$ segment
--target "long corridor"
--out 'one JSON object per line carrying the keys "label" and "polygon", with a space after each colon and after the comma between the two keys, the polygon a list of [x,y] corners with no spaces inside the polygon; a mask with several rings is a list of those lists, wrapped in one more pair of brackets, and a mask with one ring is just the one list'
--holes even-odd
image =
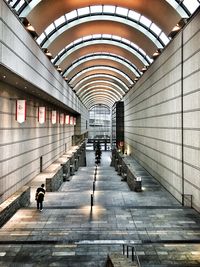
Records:
{"label": "long corridor", "polygon": [[[108,252],[117,252],[122,253],[122,243],[130,243],[136,246],[141,265],[147,267],[188,266],[200,266],[200,215],[192,209],[184,208],[141,167],[135,163],[142,178],[143,192],[131,192],[126,182],[121,181],[121,178],[110,164],[110,152],[103,152],[101,164],[97,168],[96,182],[94,182],[94,175],[95,167],[93,151],[87,151],[87,167],[81,167],[74,175],[70,177],[70,181],[64,182],[58,192],[47,192],[45,197],[44,208],[43,212],[37,212],[34,199],[31,203],[30,207],[21,209],[0,229],[0,267],[29,266],[53,266],[104,267]],[[94,191],[94,205],[91,209],[91,195]]]}

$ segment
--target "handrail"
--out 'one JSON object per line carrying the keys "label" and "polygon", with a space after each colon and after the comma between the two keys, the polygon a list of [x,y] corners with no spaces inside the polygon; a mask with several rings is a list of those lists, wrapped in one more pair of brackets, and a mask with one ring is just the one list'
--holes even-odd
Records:
{"label": "handrail", "polygon": [[182,194],[182,197],[184,201],[183,200],[184,206],[188,206],[188,207],[192,208],[192,203],[193,195],[189,194]]}
{"label": "handrail", "polygon": [[131,248],[131,256],[132,262],[136,261],[136,262],[138,266],[138,267],[142,267],[141,266],[138,255],[137,254],[136,247],[132,245],[128,244],[123,244],[123,255],[125,255],[125,249],[126,251],[126,255],[128,259],[129,257],[129,248]]}

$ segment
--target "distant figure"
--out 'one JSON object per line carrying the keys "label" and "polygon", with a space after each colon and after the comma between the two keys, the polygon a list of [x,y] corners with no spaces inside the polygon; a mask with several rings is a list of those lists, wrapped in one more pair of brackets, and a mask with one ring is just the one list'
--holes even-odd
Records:
{"label": "distant figure", "polygon": [[43,183],[40,188],[39,186],[36,191],[35,199],[37,202],[37,209],[41,211],[43,210],[43,204],[45,192],[44,185]]}

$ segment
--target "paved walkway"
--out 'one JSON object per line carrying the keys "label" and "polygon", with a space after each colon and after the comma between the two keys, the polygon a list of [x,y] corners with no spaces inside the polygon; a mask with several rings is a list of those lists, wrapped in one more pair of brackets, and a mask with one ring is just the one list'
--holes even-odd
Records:
{"label": "paved walkway", "polygon": [[148,267],[187,266],[200,266],[200,214],[189,208],[184,208],[166,191],[142,168],[136,163],[136,167],[140,172],[142,179],[143,191],[137,193],[129,190],[126,182],[122,182],[120,177],[110,165],[110,152],[103,152],[101,165],[97,168],[94,196],[94,205],[91,210],[91,196],[93,192],[94,170],[94,152],[87,152],[87,167],[82,167],[72,176],[70,181],[63,184],[58,192],[46,192],[43,212],[37,212],[33,198],[30,207],[19,210],[0,230],[0,267],[40,266],[101,267],[105,266],[106,257],[109,252],[122,252],[122,244],[128,242],[136,245],[138,255],[142,266]]}

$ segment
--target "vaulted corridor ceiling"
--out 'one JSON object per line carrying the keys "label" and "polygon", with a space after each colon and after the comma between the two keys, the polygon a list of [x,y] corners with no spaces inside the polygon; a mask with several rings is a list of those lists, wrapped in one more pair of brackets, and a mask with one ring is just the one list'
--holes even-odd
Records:
{"label": "vaulted corridor ceiling", "polygon": [[72,88],[88,109],[96,104],[104,104],[111,107],[115,102],[120,100],[123,96],[137,81],[144,72],[152,63],[155,58],[154,52],[161,52],[170,41],[173,28],[184,19],[188,19],[194,11],[200,6],[200,0],[97,0],[23,0],[7,1],[16,12],[20,18],[25,19],[31,24],[26,27],[32,26],[37,36],[36,41],[41,47],[45,53],[49,52],[52,56],[51,60],[71,88]]}

